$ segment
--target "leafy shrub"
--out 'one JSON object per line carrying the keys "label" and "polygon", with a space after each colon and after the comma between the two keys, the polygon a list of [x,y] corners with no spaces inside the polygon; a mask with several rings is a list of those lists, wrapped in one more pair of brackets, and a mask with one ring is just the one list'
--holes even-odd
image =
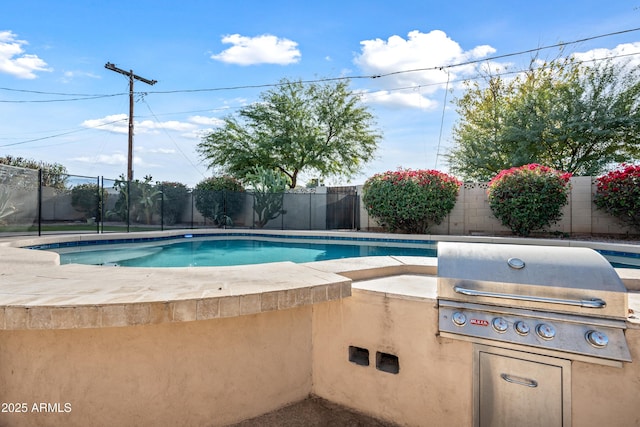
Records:
{"label": "leafy shrub", "polygon": [[65,190],[68,177],[66,167],[58,163],[49,163],[42,161],[38,161],[21,157],[15,157],[8,155],[0,158],[0,165],[5,165],[36,170],[42,170],[42,185],[45,187],[54,188],[58,190]]}
{"label": "leafy shrub", "polygon": [[540,230],[551,225],[559,220],[562,216],[562,207],[567,204],[570,186],[569,181],[571,174],[558,171],[548,167],[537,164],[530,164],[501,171],[490,181],[488,191],[489,204],[494,215],[515,234],[522,236],[528,236],[532,230]]}
{"label": "leafy shrub", "polygon": [[227,176],[219,176],[206,179],[197,184],[194,192],[196,209],[205,217],[211,220],[218,226],[228,225],[232,225],[232,218],[240,212],[242,208],[243,196],[244,189],[241,183],[233,177]]}
{"label": "leafy shrub", "polygon": [[100,192],[98,184],[88,183],[73,186],[71,193],[71,204],[74,208],[76,210],[84,214],[84,218],[94,217],[96,221],[100,221],[101,217],[102,204],[106,203],[108,195],[107,191],[103,189],[101,200],[99,200]]}
{"label": "leafy shrub", "polygon": [[616,169],[600,177],[596,181],[597,187],[594,202],[598,208],[607,212],[617,218],[625,224],[630,226],[635,230],[640,232],[640,165],[630,165],[622,164]]}
{"label": "leafy shrub", "polygon": [[439,224],[454,207],[461,182],[454,177],[435,170],[420,170],[400,169],[396,171],[389,171],[375,175],[366,181],[363,190],[363,201],[370,216],[374,217],[385,227],[393,233],[397,230],[409,233],[427,233],[430,226]]}
{"label": "leafy shrub", "polygon": [[180,221],[189,197],[189,189],[184,184],[176,182],[162,182],[157,184],[162,192],[161,213],[164,225],[173,225]]}

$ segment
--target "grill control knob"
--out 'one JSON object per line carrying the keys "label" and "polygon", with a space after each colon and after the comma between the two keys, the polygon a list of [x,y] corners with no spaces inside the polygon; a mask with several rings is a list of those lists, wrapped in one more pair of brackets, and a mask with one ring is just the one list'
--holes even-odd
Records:
{"label": "grill control knob", "polygon": [[550,340],[554,338],[556,333],[555,329],[554,327],[550,325],[545,323],[541,323],[536,326],[536,332],[539,337],[545,340]]}
{"label": "grill control knob", "polygon": [[597,348],[605,348],[608,344],[608,338],[606,334],[595,330],[590,330],[586,333],[585,337],[588,343]]}
{"label": "grill control knob", "polygon": [[528,335],[530,331],[530,327],[523,321],[518,321],[514,324],[514,328],[517,333],[524,336]]}
{"label": "grill control knob", "polygon": [[452,316],[452,320],[455,325],[459,326],[463,326],[465,325],[467,320],[465,314],[464,314],[460,312],[454,312]]}
{"label": "grill control knob", "polygon": [[492,325],[495,330],[500,333],[502,333],[506,332],[508,328],[508,324],[506,320],[501,317],[497,317],[492,320]]}

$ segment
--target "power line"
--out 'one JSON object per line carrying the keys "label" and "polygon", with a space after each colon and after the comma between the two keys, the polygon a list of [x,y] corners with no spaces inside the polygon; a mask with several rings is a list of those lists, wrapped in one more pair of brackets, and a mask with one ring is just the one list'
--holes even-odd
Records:
{"label": "power line", "polygon": [[449,88],[450,80],[449,82],[450,74],[447,70],[447,80],[444,97],[441,119],[439,135],[437,149],[436,153],[434,169],[437,169],[437,166],[440,153],[441,143],[444,123],[446,107],[447,100],[447,96]]}
{"label": "power line", "polygon": [[123,95],[127,93],[113,94],[85,94],[73,93],[51,92],[40,91],[21,89],[17,89],[2,87],[0,87],[0,90],[25,93],[41,94],[50,95],[68,96],[85,97],[93,97],[112,96]]}
{"label": "power line", "polygon": [[[203,174],[200,170],[183,151],[172,137],[163,126],[162,129],[166,135],[172,142],[176,148],[193,168],[197,172],[204,178],[206,178],[205,174]],[[146,105],[149,111],[157,123],[161,123],[155,114],[152,110],[146,99],[143,99],[144,104]]]}
{"label": "power line", "polygon": [[563,42],[552,45],[505,54],[481,59],[473,60],[455,64],[414,69],[391,72],[374,76],[372,78],[380,78],[399,74],[426,71],[431,71],[448,68],[454,68],[484,62],[532,53],[553,48],[563,47],[568,45],[581,43],[601,38],[633,32],[640,31],[640,27],[637,28],[615,32],[605,34],[576,40],[569,42]]}
{"label": "power line", "polygon": [[[367,75],[360,75],[345,77],[333,77],[317,79],[301,80],[301,83],[306,84],[345,80],[370,79],[377,79],[390,76],[409,73],[442,70],[448,68],[453,68],[527,54],[549,49],[567,46],[612,36],[625,34],[640,31],[640,27],[624,30],[588,37],[567,42],[562,42],[550,45],[479,59],[452,64],[412,69],[394,71],[386,73]],[[153,94],[163,94],[186,93],[208,92],[238,90],[245,89],[261,89],[271,87],[276,87],[288,84],[286,83],[266,83],[268,84],[245,85],[241,85],[210,88],[188,89],[182,89],[162,91],[147,91],[144,93]],[[82,97],[75,100],[95,99],[105,97],[121,96],[126,93],[106,94],[69,94],[53,92],[46,92],[22,90],[6,88],[0,88],[0,90],[8,90],[12,91],[65,96],[73,96]],[[66,100],[24,101],[4,101],[0,100],[0,102],[49,102],[68,101]]]}
{"label": "power line", "polygon": [[[579,43],[605,37],[639,31],[640,27],[631,29],[604,34],[567,42],[486,58],[449,65],[398,71],[383,74],[327,78],[301,81],[304,83],[315,83],[353,79],[375,79],[398,74],[426,71],[444,70],[456,67],[500,59],[567,45]],[[0,100],[0,102],[11,103],[48,102],[83,100],[120,96],[127,93],[101,94],[86,94],[51,92],[35,91],[0,87],[0,90],[51,95],[83,97],[75,99],[49,100],[21,101],[12,101]],[[164,91],[152,91],[143,93],[161,94],[203,92],[273,87],[280,86],[287,83],[276,83],[274,84],[246,85],[214,88]],[[49,136],[12,143],[0,145],[0,147],[14,146],[53,138],[87,130],[83,128]],[[414,90],[418,88],[433,86],[443,86],[443,82],[409,86],[398,88],[386,89],[386,91]],[[581,63],[639,55],[640,53],[631,53],[579,61]],[[483,77],[477,74],[476,76],[452,80],[448,83],[474,80]],[[494,74],[498,76],[516,74],[527,70],[508,71]],[[227,107],[193,111],[192,112],[219,110],[226,109]],[[105,126],[123,120],[119,120],[103,124],[97,127]],[[179,114],[181,113],[165,113],[161,115]],[[375,92],[368,95],[375,96]]]}
{"label": "power line", "polygon": [[[15,146],[37,141],[51,139],[57,137],[92,129],[94,129],[127,120],[127,118],[109,122],[90,128],[83,128],[39,138],[31,139],[14,143],[0,145],[0,147]],[[231,109],[238,109],[243,107],[219,107],[197,110],[157,114],[153,113],[150,117],[154,117],[158,121],[158,116],[176,115],[220,110],[221,111]],[[424,84],[385,89],[386,92],[392,92],[408,90],[414,90],[427,87],[446,85],[444,81]],[[635,53],[623,54],[601,58],[595,58],[575,62],[582,63],[595,62],[605,60],[640,55],[640,51]],[[450,80],[448,84],[475,80],[484,78],[484,75],[476,74],[478,75],[458,79]],[[528,71],[528,69],[519,69],[521,70],[505,71],[491,75],[497,77],[522,73]],[[366,94],[370,97],[376,97],[376,92]],[[546,67],[539,67],[536,69],[543,69]],[[138,117],[147,117],[143,115]]]}
{"label": "power line", "polygon": [[121,119],[113,121],[101,124],[101,125],[89,128],[82,128],[70,131],[33,139],[12,143],[0,145],[0,147],[6,147],[27,144],[27,143],[50,139],[71,134],[80,132],[94,129],[100,127],[124,121],[127,119]]}
{"label": "power line", "polygon": [[[385,92],[401,91],[406,90],[415,90],[421,88],[437,86],[442,86],[447,83],[443,81],[441,82],[428,83],[422,84],[388,89],[384,89]],[[575,63],[582,64],[591,62],[595,62],[633,56],[640,55],[640,52],[636,52],[632,53],[624,54],[575,61]],[[492,73],[491,76],[497,77],[523,73],[528,71],[531,69],[521,69],[517,70],[507,71]],[[480,74],[473,75],[475,76],[461,78],[449,81],[449,83],[458,83],[476,80],[484,78],[484,75]],[[535,70],[540,70],[550,68],[551,64],[544,66],[536,67]],[[367,96],[375,96],[375,93],[367,93]],[[445,71],[444,67],[441,71]]]}
{"label": "power line", "polygon": [[[398,71],[372,77],[371,76],[339,77],[300,81],[304,84],[353,79],[367,79],[383,77],[391,75],[398,74],[422,71],[442,71],[445,69],[493,60],[499,57],[492,57],[490,58],[481,59],[461,64],[456,64],[448,66],[440,66],[429,68]],[[236,86],[203,89],[174,90],[170,91],[156,91],[134,92],[136,94],[162,94],[183,93],[206,92],[256,88],[260,88],[275,87],[288,84],[286,83]],[[3,103],[40,103],[53,102],[78,101],[126,95],[126,92],[119,93],[98,95],[89,95],[57,93],[58,95],[86,96],[84,98],[53,100],[0,100]],[[599,61],[640,55],[640,51],[631,53],[607,56],[607,57],[576,61],[580,63],[595,62]],[[407,86],[398,88],[386,89],[387,91],[414,90],[418,88],[443,85],[444,82]],[[212,111],[238,108],[240,107],[217,107],[213,108],[181,112],[169,113],[162,113],[157,115],[170,115]],[[474,76],[449,81],[452,83],[473,80],[480,77]],[[512,74],[516,74],[527,70],[523,70],[499,73],[495,74],[496,76]],[[29,92],[45,94],[56,94],[56,93],[16,90],[20,92]],[[0,88],[0,90],[13,90],[15,89]],[[518,55],[514,53],[505,56],[511,56]]]}
{"label": "power line", "polygon": [[41,103],[62,102],[79,101],[99,99],[103,98],[114,97],[124,95],[122,94],[108,94],[104,95],[100,95],[88,97],[83,97],[64,99],[35,100],[0,100],[0,103]]}
{"label": "power line", "polygon": [[[563,42],[552,45],[546,46],[490,57],[453,64],[413,69],[396,71],[387,73],[371,75],[362,75],[346,77],[338,77],[308,80],[303,80],[300,82],[304,84],[313,83],[318,83],[341,80],[366,79],[376,79],[396,75],[408,73],[430,71],[441,70],[447,68],[454,68],[484,62],[536,52],[543,50],[581,43],[588,41],[611,36],[640,31],[640,27],[625,30],[584,38],[568,42]],[[186,93],[191,92],[216,91],[275,87],[285,85],[288,83],[275,83],[270,84],[238,86],[203,89],[162,91],[150,91],[147,93],[160,94],[177,93],[182,92]]]}

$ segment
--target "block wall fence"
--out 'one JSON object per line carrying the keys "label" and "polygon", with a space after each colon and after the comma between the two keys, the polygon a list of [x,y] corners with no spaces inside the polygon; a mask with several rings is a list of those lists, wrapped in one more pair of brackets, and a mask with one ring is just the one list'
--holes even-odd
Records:
{"label": "block wall fence", "polygon": [[[550,227],[548,231],[578,235],[616,235],[637,234],[634,230],[621,224],[616,218],[596,208],[593,202],[593,196],[596,191],[595,178],[586,176],[571,177],[571,189],[568,203],[563,209],[563,215],[561,220]],[[465,183],[460,189],[455,207],[442,223],[431,227],[430,234],[447,235],[511,235],[511,231],[500,223],[493,215],[489,206],[487,194],[488,182],[479,183]],[[368,216],[364,203],[360,203],[360,220],[361,229],[371,231],[379,230],[380,226],[376,221]],[[358,187],[358,193],[362,195],[362,187]]]}
{"label": "block wall fence", "polygon": [[[382,231],[382,227],[368,215],[365,205],[362,201],[363,186],[334,188],[320,187],[308,189],[298,189],[288,192],[283,197],[283,211],[286,213],[267,223],[264,229],[292,229],[307,230],[344,229],[370,231]],[[596,208],[593,199],[596,189],[596,177],[580,176],[571,178],[571,189],[568,203],[563,209],[563,217],[547,231],[574,235],[607,235],[614,236],[637,235],[638,232],[622,224],[614,217]],[[489,206],[487,194],[488,182],[471,182],[462,184],[454,208],[441,224],[432,226],[428,233],[440,235],[512,235],[511,231],[495,218]],[[70,192],[43,187],[39,193],[38,184],[22,185],[19,179],[14,180],[17,184],[11,185],[2,181],[2,167],[0,167],[0,196],[3,189],[9,188],[12,203],[20,209],[11,217],[15,224],[37,224],[40,219],[46,223],[63,222],[83,222],[85,214],[73,209]],[[191,199],[185,206],[176,227],[205,227],[209,226]],[[247,199],[232,228],[251,228],[254,221],[253,203],[247,192]],[[117,191],[105,185],[110,194],[104,211],[112,210],[118,198]],[[158,226],[161,222],[160,216],[155,215],[153,225]],[[348,221],[335,221],[338,213]],[[356,194],[359,200],[352,200]],[[339,203],[348,199],[349,203]]]}

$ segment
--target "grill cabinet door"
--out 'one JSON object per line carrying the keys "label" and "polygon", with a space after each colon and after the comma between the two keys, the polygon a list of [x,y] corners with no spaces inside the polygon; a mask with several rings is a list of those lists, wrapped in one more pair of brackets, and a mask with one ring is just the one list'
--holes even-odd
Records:
{"label": "grill cabinet door", "polygon": [[563,420],[569,415],[562,412],[567,410],[563,402],[563,367],[520,358],[479,351],[477,363],[478,371],[476,398],[476,425],[483,427],[532,427],[536,426],[543,427],[563,426]]}

